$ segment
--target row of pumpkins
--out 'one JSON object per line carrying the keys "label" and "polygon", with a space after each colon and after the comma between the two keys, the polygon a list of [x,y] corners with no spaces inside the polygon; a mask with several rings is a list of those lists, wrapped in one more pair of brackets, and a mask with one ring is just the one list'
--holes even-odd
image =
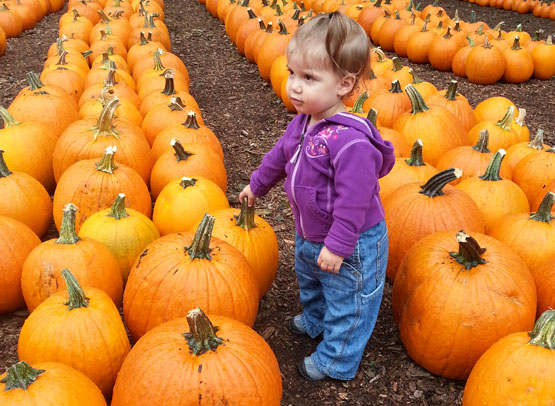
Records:
{"label": "row of pumpkins", "polygon": [[[5,127],[0,132],[0,192],[6,197],[0,205],[0,244],[4,253],[0,262],[0,313],[13,311],[25,304],[30,312],[17,341],[19,361],[0,377],[0,404],[8,406],[22,405],[23,399],[33,399],[35,405],[68,405],[99,406],[112,396],[111,405],[167,405],[217,401],[232,404],[280,405],[282,382],[277,360],[268,344],[252,328],[257,315],[259,301],[272,284],[278,265],[278,243],[272,228],[244,202],[240,209],[229,208],[222,148],[216,136],[203,124],[200,110],[189,92],[189,77],[183,61],[169,51],[169,37],[163,21],[163,1],[138,1],[130,18],[123,16],[129,4],[119,0],[93,3],[103,9],[102,18],[93,26],[82,3],[73,7],[60,19],[60,39],[52,45],[42,75],[28,74],[29,86],[21,91],[7,109],[0,108]],[[133,16],[142,12],[142,26],[121,30],[128,38],[118,36],[116,27],[129,25]],[[41,242],[53,218],[60,237]],[[132,348],[117,306],[122,305],[126,327],[136,343]],[[249,376],[238,386],[236,378]]]}
{"label": "row of pumpkins", "polygon": [[62,9],[65,4],[64,0],[2,0],[0,3],[0,56],[4,55],[6,50],[6,39],[20,36],[23,31],[31,29],[48,13],[56,12]]}
{"label": "row of pumpkins", "polygon": [[555,20],[555,3],[546,1],[532,0],[464,0],[477,5],[493,7],[509,11],[510,10],[522,14],[532,13],[535,17],[539,17],[552,20]]}
{"label": "row of pumpkins", "polygon": [[[410,356],[418,363],[435,374],[454,379],[466,379],[482,354],[497,341],[512,333],[518,334],[521,341],[532,328],[537,317],[539,326],[549,319],[544,328],[536,327],[532,343],[542,342],[545,358],[552,359],[555,341],[546,338],[555,327],[551,308],[555,307],[555,231],[553,217],[553,204],[555,200],[555,148],[543,144],[543,130],[531,135],[524,121],[525,112],[503,96],[485,99],[474,110],[458,91],[456,80],[440,92],[431,84],[419,80],[396,60],[389,60],[376,49],[371,63],[374,70],[388,77],[390,85],[376,86],[380,78],[369,78],[346,103],[354,113],[366,116],[375,123],[383,137],[393,142],[398,158],[392,172],[379,181],[390,238],[388,276],[394,283],[392,303],[395,321],[399,324],[402,340]],[[484,404],[488,388],[483,385],[483,374],[498,375],[498,369],[481,367],[481,379],[470,378],[464,404]],[[233,10],[241,10],[240,5],[234,5],[224,19],[226,30],[237,46],[248,57],[247,46],[240,48],[242,30],[253,18],[244,21],[235,31],[231,30]],[[262,78],[265,64],[260,58],[267,46],[275,49],[273,37],[268,36],[259,44],[258,65]],[[542,391],[541,383],[531,396],[554,397],[553,388]],[[551,365],[551,373],[544,382],[553,383],[555,365]],[[509,398],[515,394],[507,389],[502,393]],[[544,369],[531,372],[542,376]],[[503,371],[514,375],[520,371]]]}

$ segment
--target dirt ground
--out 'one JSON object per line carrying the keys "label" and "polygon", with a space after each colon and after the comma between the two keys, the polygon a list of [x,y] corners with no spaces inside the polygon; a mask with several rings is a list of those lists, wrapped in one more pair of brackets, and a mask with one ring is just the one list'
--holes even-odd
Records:
{"label": "dirt ground", "polygon": [[[269,343],[277,356],[283,377],[283,405],[460,405],[464,383],[445,379],[432,375],[412,362],[405,352],[391,314],[391,283],[386,284],[380,315],[374,332],[369,342],[356,378],[349,382],[329,381],[310,383],[299,377],[296,367],[297,361],[314,350],[318,341],[295,337],[286,330],[285,322],[301,310],[293,267],[294,223],[285,194],[277,187],[258,203],[258,211],[273,227],[277,234],[280,248],[280,265],[274,285],[262,300],[255,328]],[[229,181],[228,197],[232,206],[237,206],[237,194],[248,181],[251,172],[283,132],[288,122],[294,117],[274,94],[270,85],[260,78],[257,68],[240,55],[227,37],[222,23],[211,16],[197,0],[166,0],[166,23],[171,33],[172,51],[184,60],[191,78],[191,93],[200,105],[205,122],[219,137],[224,149]],[[9,40],[6,55],[0,58],[0,105],[7,107],[19,90],[26,86],[25,75],[28,71],[40,71],[49,45],[55,41],[61,12],[45,17],[34,29],[27,31],[19,38]],[[527,124],[534,133],[539,127],[544,130],[548,144],[555,144],[553,113],[555,105],[555,80],[544,81],[532,80],[520,85],[498,84],[483,87],[471,84],[465,79],[458,78],[460,92],[467,97],[473,106],[489,96],[502,95],[528,110]],[[523,29],[531,33],[540,28],[547,33],[555,33],[555,23],[529,15],[481,7],[457,0],[448,0],[441,4],[452,17],[457,8],[462,19],[469,19],[471,9],[476,11],[478,18],[492,26],[504,20],[508,31],[521,22]],[[12,314],[0,315],[0,371],[17,361],[17,336],[27,314],[24,309]],[[439,89],[445,88],[454,75],[436,71],[428,65],[411,65],[423,80],[431,81]],[[48,239],[57,235],[53,227]]]}

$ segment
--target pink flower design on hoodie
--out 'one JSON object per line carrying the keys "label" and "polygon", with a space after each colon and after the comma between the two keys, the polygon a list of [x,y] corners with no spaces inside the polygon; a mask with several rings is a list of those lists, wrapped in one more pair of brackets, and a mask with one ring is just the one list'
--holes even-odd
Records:
{"label": "pink flower design on hoodie", "polygon": [[329,154],[328,140],[335,140],[338,136],[338,132],[349,128],[341,125],[336,126],[328,126],[314,135],[309,137],[308,141],[308,145],[306,150],[308,157],[319,157],[324,156]]}

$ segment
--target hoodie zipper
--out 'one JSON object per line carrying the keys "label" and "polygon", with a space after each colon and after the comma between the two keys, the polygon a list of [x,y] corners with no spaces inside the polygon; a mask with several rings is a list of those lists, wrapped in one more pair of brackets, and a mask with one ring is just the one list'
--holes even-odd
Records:
{"label": "hoodie zipper", "polygon": [[300,157],[302,154],[302,146],[305,136],[308,118],[303,127],[303,130],[300,137],[300,141],[298,146],[293,156],[290,161],[290,162],[294,164],[293,172],[291,178],[291,193],[292,199],[297,208],[299,219],[299,223],[301,230],[302,237],[306,239],[303,222],[302,218],[301,211],[297,202],[295,194],[295,179],[299,165],[300,161]]}

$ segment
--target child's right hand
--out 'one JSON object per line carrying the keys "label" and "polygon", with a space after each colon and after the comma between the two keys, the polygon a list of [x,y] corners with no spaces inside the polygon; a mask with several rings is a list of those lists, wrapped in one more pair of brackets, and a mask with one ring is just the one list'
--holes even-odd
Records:
{"label": "child's right hand", "polygon": [[250,184],[249,184],[244,187],[244,189],[240,192],[239,197],[239,201],[242,202],[245,197],[247,198],[248,202],[248,206],[251,207],[253,206],[257,196],[252,193],[250,186]]}

